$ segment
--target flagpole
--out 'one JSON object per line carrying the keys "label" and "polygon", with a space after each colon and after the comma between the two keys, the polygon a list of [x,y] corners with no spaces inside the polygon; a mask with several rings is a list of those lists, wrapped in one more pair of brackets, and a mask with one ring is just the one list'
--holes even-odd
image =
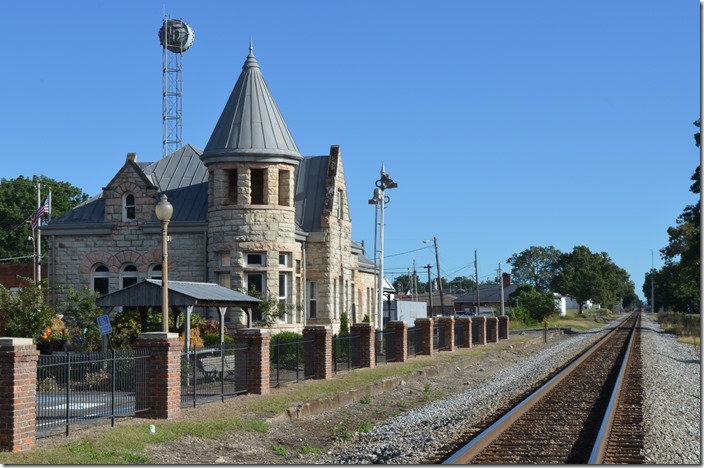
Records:
{"label": "flagpole", "polygon": [[[41,283],[42,278],[41,275],[41,218],[38,223],[37,232],[37,278],[36,282]],[[37,212],[41,207],[41,201],[40,184],[38,181],[37,186]]]}

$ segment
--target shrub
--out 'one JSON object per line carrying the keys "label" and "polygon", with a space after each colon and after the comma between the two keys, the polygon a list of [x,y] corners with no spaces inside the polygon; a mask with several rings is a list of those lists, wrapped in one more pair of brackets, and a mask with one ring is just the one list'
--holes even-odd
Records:
{"label": "shrub", "polygon": [[304,362],[304,346],[302,341],[303,335],[298,333],[289,331],[284,331],[272,337],[271,344],[271,362],[278,365],[283,368],[294,369]]}
{"label": "shrub", "polygon": [[[204,345],[220,345],[220,337],[219,333],[205,333],[202,337]],[[229,344],[234,343],[234,339],[228,335],[224,335],[224,343]]]}

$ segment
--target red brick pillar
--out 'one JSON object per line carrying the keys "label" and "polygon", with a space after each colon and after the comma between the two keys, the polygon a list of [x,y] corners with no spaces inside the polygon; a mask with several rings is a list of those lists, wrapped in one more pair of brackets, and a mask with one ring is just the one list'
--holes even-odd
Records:
{"label": "red brick pillar", "polygon": [[463,325],[463,330],[462,334],[463,338],[463,343],[461,347],[468,348],[472,348],[472,335],[471,331],[472,323],[472,319],[468,317],[457,317],[455,320]]}
{"label": "red brick pillar", "polygon": [[482,345],[486,345],[486,317],[480,316],[475,316],[472,320],[473,324],[477,324],[476,325],[478,332],[478,344]]}
{"label": "red brick pillar", "polygon": [[396,361],[394,362],[406,362],[408,359],[408,325],[403,321],[389,321],[387,324],[387,329],[394,331],[394,341]]}
{"label": "red brick pillar", "polygon": [[181,390],[181,362],[182,344],[178,339],[178,333],[153,332],[139,333],[135,344],[135,348],[148,348],[150,353],[149,382],[138,383],[139,389],[136,396],[137,402],[137,407],[151,407],[148,411],[137,413],[138,417],[157,419],[172,419],[180,416]]}
{"label": "red brick pillar", "polygon": [[234,338],[236,342],[245,344],[247,348],[247,358],[246,373],[247,391],[251,394],[268,395],[270,392],[270,348],[271,338],[269,334],[259,329],[238,329]]}
{"label": "red brick pillar", "polygon": [[436,318],[437,322],[444,325],[444,330],[445,350],[450,351],[455,351],[454,328],[455,318],[446,316],[441,316]]}
{"label": "red brick pillar", "polygon": [[1,337],[0,342],[0,451],[11,452],[27,451],[35,448],[36,434],[36,387],[38,352],[31,338],[19,338]]}
{"label": "red brick pillar", "polygon": [[369,323],[360,322],[351,325],[351,334],[359,334],[360,338],[359,340],[360,352],[360,366],[363,368],[371,368],[375,367],[375,330],[373,325]]}
{"label": "red brick pillar", "polygon": [[500,340],[509,340],[509,317],[505,315],[498,317],[499,325],[499,333],[498,335]]}
{"label": "red brick pillar", "polygon": [[[311,360],[307,354],[305,363],[306,369],[305,375],[314,375],[316,379],[331,379],[333,374],[332,351],[332,330],[324,326],[320,325],[318,326],[308,326],[304,328],[303,333],[304,337],[310,336],[314,339],[313,348],[313,355]],[[312,366],[312,372],[308,372],[309,366]]]}
{"label": "red brick pillar", "polygon": [[431,356],[434,354],[433,344],[434,346],[433,336],[433,332],[434,322],[432,318],[420,318],[416,319],[414,323],[416,327],[420,327],[422,336],[422,350],[419,354]]}
{"label": "red brick pillar", "polygon": [[487,342],[496,343],[499,341],[498,319],[495,317],[488,317],[486,320],[486,324],[487,332],[486,334],[487,338]]}

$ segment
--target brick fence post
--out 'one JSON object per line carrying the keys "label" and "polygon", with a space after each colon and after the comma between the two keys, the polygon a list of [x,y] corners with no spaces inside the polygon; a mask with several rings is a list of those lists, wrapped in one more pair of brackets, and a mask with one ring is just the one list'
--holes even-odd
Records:
{"label": "brick fence post", "polygon": [[486,319],[487,337],[487,342],[498,343],[499,339],[499,322],[497,317],[489,317]]}
{"label": "brick fence post", "polygon": [[499,323],[499,340],[509,340],[509,317],[505,315],[498,317]]}
{"label": "brick fence post", "polygon": [[304,337],[310,336],[314,339],[313,346],[313,355],[311,358],[306,352],[305,369],[306,367],[305,375],[313,375],[317,379],[328,379],[332,378],[332,330],[322,325],[316,326],[308,326],[303,329],[303,333]]}
{"label": "brick fence post", "polygon": [[463,325],[463,330],[462,335],[463,339],[462,341],[463,343],[461,347],[470,348],[472,347],[472,319],[469,317],[457,317],[455,320]]}
{"label": "brick fence post", "polygon": [[246,344],[246,378],[247,392],[251,394],[268,395],[270,392],[270,352],[271,336],[259,329],[238,329],[235,334],[235,342]]}
{"label": "brick fence post", "polygon": [[431,318],[417,318],[414,323],[416,327],[420,327],[421,331],[422,341],[422,350],[419,354],[431,356],[434,354],[434,342],[433,337],[434,329],[434,320]]}
{"label": "brick fence post", "polygon": [[455,320],[453,317],[441,316],[436,319],[438,323],[443,325],[444,330],[445,350],[450,351],[455,351],[455,341],[454,328]]}
{"label": "brick fence post", "polygon": [[360,322],[351,325],[351,334],[359,334],[360,338],[359,340],[360,352],[360,367],[365,368],[371,368],[375,367],[375,333],[374,326],[369,323]]}
{"label": "brick fence post", "polygon": [[406,362],[408,359],[408,326],[406,322],[402,321],[389,321],[387,324],[387,329],[394,330],[394,341],[396,361],[394,362]]}
{"label": "brick fence post", "polygon": [[139,333],[135,344],[136,348],[148,348],[150,355],[149,374],[149,381],[137,385],[143,391],[138,391],[136,396],[138,408],[151,407],[148,411],[137,413],[137,417],[157,419],[172,419],[180,416],[181,390],[181,358],[182,344],[178,339],[178,333],[152,332]]}
{"label": "brick fence post", "polygon": [[486,317],[480,316],[476,316],[472,318],[473,325],[476,324],[475,326],[477,331],[477,340],[478,344],[482,345],[486,345]]}
{"label": "brick fence post", "polygon": [[36,391],[37,365],[39,353],[31,338],[21,338],[1,337],[0,342],[0,451],[11,452],[27,451],[35,448],[36,436]]}

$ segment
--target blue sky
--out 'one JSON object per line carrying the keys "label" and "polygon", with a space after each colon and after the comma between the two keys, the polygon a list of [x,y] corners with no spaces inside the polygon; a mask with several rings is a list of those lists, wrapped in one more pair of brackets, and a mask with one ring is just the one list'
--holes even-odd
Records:
{"label": "blue sky", "polygon": [[691,0],[549,1],[282,1],[40,1],[2,2],[5,36],[3,71],[0,75],[0,132],[5,150],[0,177],[11,178],[41,174],[70,183],[95,196],[123,164],[127,152],[136,152],[141,162],[161,158],[162,54],[157,35],[164,14],[185,20],[195,31],[195,44],[184,55],[183,141],[203,149],[242,68],[251,38],[263,74],[302,154],[327,155],[330,145],[341,145],[355,240],[364,241],[372,258],[374,241],[374,207],[368,204],[382,163],[399,186],[387,192],[391,199],[385,214],[385,266],[390,278],[430,263],[436,275],[434,250],[421,241],[437,237],[443,277],[474,276],[474,250],[478,252],[480,281],[494,277],[500,261],[505,272],[508,257],[535,244],[570,251],[578,244],[605,253],[629,272],[641,297],[645,272],[651,268],[651,248],[656,269],[663,264],[658,251],[668,243],[667,231],[685,206],[698,199],[687,190],[699,156],[693,138],[700,100],[700,39],[699,2]]}

